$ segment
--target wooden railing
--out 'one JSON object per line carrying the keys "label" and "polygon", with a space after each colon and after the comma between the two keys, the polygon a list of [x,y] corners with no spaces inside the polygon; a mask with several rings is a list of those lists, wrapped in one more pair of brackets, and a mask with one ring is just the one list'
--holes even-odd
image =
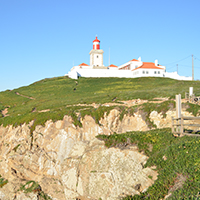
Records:
{"label": "wooden railing", "polygon": [[[194,130],[189,129],[188,128],[189,127],[193,127],[193,128],[194,129],[194,127],[198,127],[200,127],[200,117],[191,117],[181,116],[181,118],[176,118],[172,117],[172,133],[177,133],[181,135],[191,135],[200,136],[199,134],[190,134],[186,133],[186,129],[187,130],[190,130],[190,132],[193,132]],[[194,123],[186,123],[184,122],[189,120],[196,120],[194,121],[192,122]],[[187,127],[187,128],[187,129],[186,128],[183,127]]]}
{"label": "wooden railing", "polygon": [[190,96],[188,92],[187,94],[185,91],[185,100],[186,100],[191,103],[199,103],[200,101],[200,97],[196,97],[194,94]]}

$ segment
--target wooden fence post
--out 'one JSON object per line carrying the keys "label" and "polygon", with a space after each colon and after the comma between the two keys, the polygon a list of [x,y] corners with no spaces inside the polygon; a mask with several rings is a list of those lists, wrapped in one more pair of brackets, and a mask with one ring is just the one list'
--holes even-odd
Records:
{"label": "wooden fence post", "polygon": [[174,117],[172,117],[172,133],[174,133]]}
{"label": "wooden fence post", "polygon": [[178,121],[176,122],[178,122],[177,125],[176,132],[180,132],[181,130],[181,94],[177,94],[179,95],[176,95],[176,117]]}
{"label": "wooden fence post", "polygon": [[177,95],[176,96],[176,116],[177,118],[181,118],[181,94]]}
{"label": "wooden fence post", "polygon": [[183,116],[181,116],[181,121],[180,134],[182,135],[184,133],[184,129],[183,125],[184,121]]}

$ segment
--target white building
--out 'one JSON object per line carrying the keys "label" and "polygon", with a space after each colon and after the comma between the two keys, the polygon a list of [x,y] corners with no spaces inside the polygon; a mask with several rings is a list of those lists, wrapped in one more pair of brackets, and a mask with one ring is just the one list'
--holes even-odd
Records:
{"label": "white building", "polygon": [[127,78],[148,77],[166,77],[179,80],[192,80],[192,77],[179,76],[176,72],[166,72],[166,67],[158,64],[158,60],[155,60],[155,62],[142,62],[140,57],[137,59],[133,59],[126,63],[120,66],[117,66],[112,64],[108,66],[107,67],[103,65],[103,50],[100,49],[100,42],[96,37],[94,41],[93,42],[93,48],[90,52],[90,65],[83,63],[77,66],[72,67],[72,69],[65,75],[70,77],[71,78],[76,79],[79,77],[112,77]]}

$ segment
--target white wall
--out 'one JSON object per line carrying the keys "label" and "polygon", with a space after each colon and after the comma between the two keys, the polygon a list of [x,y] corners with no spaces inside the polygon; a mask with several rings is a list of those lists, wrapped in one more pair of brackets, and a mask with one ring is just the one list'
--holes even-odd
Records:
{"label": "white wall", "polygon": [[123,78],[121,77],[128,78],[133,78],[133,76],[131,72],[130,74],[130,70],[117,70],[101,69],[79,69],[75,71],[77,72],[79,76],[84,77],[118,77]]}
{"label": "white wall", "polygon": [[118,70],[118,67],[109,67],[109,70]]}
{"label": "white wall", "polygon": [[94,67],[90,66],[79,66],[78,70],[79,69],[92,69]]}
{"label": "white wall", "polygon": [[163,74],[166,72],[162,69],[151,69],[139,68],[139,69],[132,71],[136,73],[136,72],[140,72],[139,73],[135,75],[138,77],[138,76],[141,77],[147,77],[151,76],[152,77],[161,77],[165,76]]}
{"label": "white wall", "polygon": [[69,73],[64,75],[67,76],[73,79],[78,79],[78,75],[76,70],[71,70],[73,71],[67,72]]}
{"label": "white wall", "polygon": [[190,80],[191,82],[192,78],[192,77],[181,76],[176,73],[178,72],[166,72],[165,75],[165,77],[174,79],[179,80]]}
{"label": "white wall", "polygon": [[[179,80],[192,80],[192,77],[179,76],[176,72],[168,73],[161,69],[138,69],[133,71],[129,70],[119,70],[101,69],[83,69],[77,68],[75,69],[70,71],[66,76],[70,76],[69,77],[77,80],[78,76],[85,77],[94,77],[98,78],[103,77],[111,77],[128,78],[147,77],[165,77],[174,79]],[[154,72],[154,71],[157,71],[156,75]],[[143,71],[145,71],[145,74],[143,74]],[[146,71],[148,71],[148,74],[146,74]],[[160,71],[160,75],[158,72],[159,71]]]}

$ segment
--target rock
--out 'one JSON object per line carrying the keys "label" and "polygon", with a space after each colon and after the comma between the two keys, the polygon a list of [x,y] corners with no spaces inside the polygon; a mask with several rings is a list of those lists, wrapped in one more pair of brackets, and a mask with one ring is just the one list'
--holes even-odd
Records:
{"label": "rock", "polygon": [[[166,128],[170,127],[171,129],[171,125],[172,117],[176,117],[176,111],[175,111],[170,110],[166,112],[166,118],[163,117],[162,113],[158,113],[157,111],[153,111],[150,113],[150,117],[149,117],[152,122],[158,127],[156,128]],[[183,110],[182,113],[183,116],[192,116],[192,114],[188,112]]]}
{"label": "rock", "polygon": [[139,113],[140,112],[134,113],[134,116],[132,116],[124,115],[124,116],[121,122],[120,119],[120,112],[116,109],[112,109],[108,115],[108,116],[105,114],[103,119],[100,120],[100,124],[102,124],[104,128],[104,132],[106,128],[107,129],[106,132],[107,133],[111,134],[115,132],[116,133],[122,133],[132,131],[144,131],[149,130],[149,129],[145,121],[144,121]]}
{"label": "rock", "polygon": [[[149,168],[147,170],[143,168],[143,164],[147,161],[147,157],[134,149],[130,150],[122,150],[114,148],[107,148],[102,144],[97,145],[97,139],[94,139],[87,147],[85,151],[81,157],[71,157],[63,163],[63,167],[62,182],[66,187],[74,192],[78,192],[76,198],[80,195],[88,198],[95,199],[101,198],[102,200],[111,199],[117,199],[122,194],[131,195],[140,193],[134,188],[136,184],[141,184],[141,190],[144,190],[150,186],[157,177],[157,173]],[[147,178],[154,173],[154,179]],[[94,149],[94,145],[97,147]]]}
{"label": "rock", "polygon": [[[1,162],[0,169],[0,173],[8,182],[0,191],[1,199],[37,199],[37,195],[33,193],[24,194],[23,191],[19,191],[20,184],[26,184],[27,181],[33,180],[39,184],[42,191],[54,199],[70,199],[81,198],[90,199],[101,198],[102,200],[117,199],[121,194],[130,195],[139,194],[137,190],[134,188],[137,184],[141,184],[141,191],[147,189],[157,177],[157,173],[149,168],[142,168],[148,157],[138,152],[137,148],[131,148],[122,150],[117,148],[106,148],[104,142],[95,138],[96,133],[88,132],[92,134],[85,137],[80,137],[80,128],[76,128],[70,123],[71,119],[66,117],[63,119],[65,120],[54,123],[51,121],[46,122],[45,127],[37,126],[33,134],[33,140],[31,139],[30,132],[28,125],[23,125],[15,128],[11,126],[5,128],[1,126],[0,129],[1,143],[0,150],[0,158]],[[149,179],[148,176],[154,172],[154,179]],[[92,131],[101,130],[98,128]],[[31,188],[31,185],[26,186]]]}
{"label": "rock", "polygon": [[[83,127],[76,127],[73,123],[71,116],[66,116],[61,120],[54,123],[50,120],[45,123],[45,126],[37,125],[31,137],[30,128],[33,122],[16,127],[10,126],[4,127],[0,125],[0,175],[9,182],[0,189],[0,199],[4,200],[11,199],[37,199],[37,194],[31,193],[24,194],[23,191],[19,191],[20,185],[32,180],[39,184],[43,192],[47,194],[53,199],[63,200],[66,199],[89,199],[116,200],[127,195],[131,195],[138,194],[145,191],[153,184],[157,177],[156,171],[150,168],[143,167],[148,158],[143,153],[139,153],[137,146],[130,146],[130,138],[122,148],[109,148],[105,147],[104,142],[94,138],[99,134],[106,134],[121,133],[129,131],[133,131],[150,130],[139,112],[135,112],[133,116],[126,115],[120,121],[120,112],[116,109],[112,109],[109,114],[105,113],[103,118],[100,120],[98,125],[91,116],[86,116],[81,120]],[[171,126],[171,116],[175,116],[175,111],[168,111],[165,119],[161,114],[155,111],[150,114],[150,119],[160,128]],[[184,115],[189,116],[190,113],[184,112]],[[125,147],[129,144],[129,148]]]}

